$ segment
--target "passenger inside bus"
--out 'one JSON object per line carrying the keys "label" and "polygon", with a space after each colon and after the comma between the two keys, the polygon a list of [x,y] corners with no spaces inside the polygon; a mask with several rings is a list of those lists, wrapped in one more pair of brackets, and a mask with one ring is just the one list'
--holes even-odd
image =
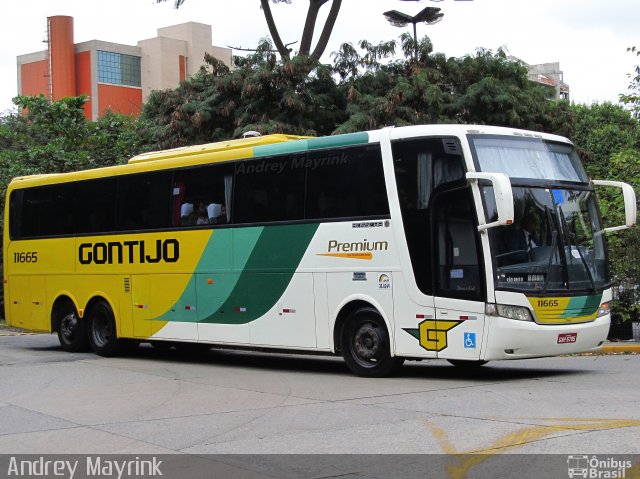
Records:
{"label": "passenger inside bus", "polygon": [[210,223],[208,215],[207,208],[203,202],[199,202],[195,214],[195,225],[205,225]]}
{"label": "passenger inside bus", "polygon": [[193,203],[186,202],[182,204],[180,212],[181,221],[181,225],[184,226],[193,225],[193,216],[194,208]]}

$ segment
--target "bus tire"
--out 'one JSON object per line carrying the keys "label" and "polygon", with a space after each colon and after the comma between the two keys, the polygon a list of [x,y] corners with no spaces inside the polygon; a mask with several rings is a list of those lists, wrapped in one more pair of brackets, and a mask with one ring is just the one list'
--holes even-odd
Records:
{"label": "bus tire", "polygon": [[350,314],[343,328],[341,336],[341,348],[343,357],[349,369],[358,376],[365,377],[383,377],[393,374],[402,364],[405,358],[392,357],[390,353],[390,341],[385,323],[376,310],[372,308],[362,308]]}
{"label": "bus tire", "polygon": [[448,362],[453,365],[460,368],[477,368],[483,366],[489,362],[484,360],[465,360],[451,359],[447,359]]}
{"label": "bus tire", "polygon": [[90,347],[97,355],[108,357],[114,356],[120,353],[123,345],[122,341],[118,341],[114,314],[109,304],[105,301],[98,301],[90,310],[88,318],[88,334]]}
{"label": "bus tire", "polygon": [[89,350],[89,342],[87,330],[87,323],[85,319],[80,319],[75,307],[71,302],[65,302],[57,308],[55,315],[59,320],[56,327],[59,341],[63,350],[67,352],[80,352]]}

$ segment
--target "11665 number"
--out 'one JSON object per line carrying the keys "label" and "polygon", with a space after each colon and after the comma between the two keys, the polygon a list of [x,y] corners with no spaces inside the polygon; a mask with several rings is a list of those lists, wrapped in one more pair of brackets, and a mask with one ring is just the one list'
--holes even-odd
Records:
{"label": "11665 number", "polygon": [[37,252],[14,252],[13,257],[14,263],[36,263],[38,260]]}

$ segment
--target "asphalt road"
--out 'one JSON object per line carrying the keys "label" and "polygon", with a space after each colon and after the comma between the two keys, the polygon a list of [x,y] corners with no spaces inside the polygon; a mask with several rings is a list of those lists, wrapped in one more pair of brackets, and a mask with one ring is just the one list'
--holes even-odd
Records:
{"label": "asphalt road", "polygon": [[63,353],[54,335],[0,335],[0,449],[3,453],[160,454],[180,452],[197,454],[352,453],[452,454],[456,453],[513,454],[640,454],[640,355],[579,356],[492,363],[473,372],[464,372],[441,360],[407,363],[397,378],[363,379],[351,375],[340,358],[212,350],[198,359],[182,357],[174,352],[160,352],[145,345],[132,357],[102,358],[89,353]]}

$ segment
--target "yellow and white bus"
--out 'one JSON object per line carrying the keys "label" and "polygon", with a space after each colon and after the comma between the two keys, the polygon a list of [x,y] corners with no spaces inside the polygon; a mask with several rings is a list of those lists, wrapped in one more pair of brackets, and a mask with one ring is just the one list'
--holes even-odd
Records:
{"label": "yellow and white bus", "polygon": [[480,365],[490,360],[540,357],[594,350],[602,344],[609,330],[611,290],[603,229],[593,185],[621,188],[625,201],[625,228],[635,224],[635,196],[632,187],[622,183],[589,180],[570,141],[557,136],[497,127],[460,125],[408,126],[320,138],[270,135],[145,154],[133,158],[126,165],[73,173],[15,178],[8,188],[4,227],[4,265],[6,317],[11,326],[37,331],[57,332],[63,350],[77,351],[91,347],[98,355],[115,355],[123,345],[149,341],[156,346],[180,344],[341,353],[352,372],[365,376],[389,375],[405,359],[444,358],[457,365]]}

